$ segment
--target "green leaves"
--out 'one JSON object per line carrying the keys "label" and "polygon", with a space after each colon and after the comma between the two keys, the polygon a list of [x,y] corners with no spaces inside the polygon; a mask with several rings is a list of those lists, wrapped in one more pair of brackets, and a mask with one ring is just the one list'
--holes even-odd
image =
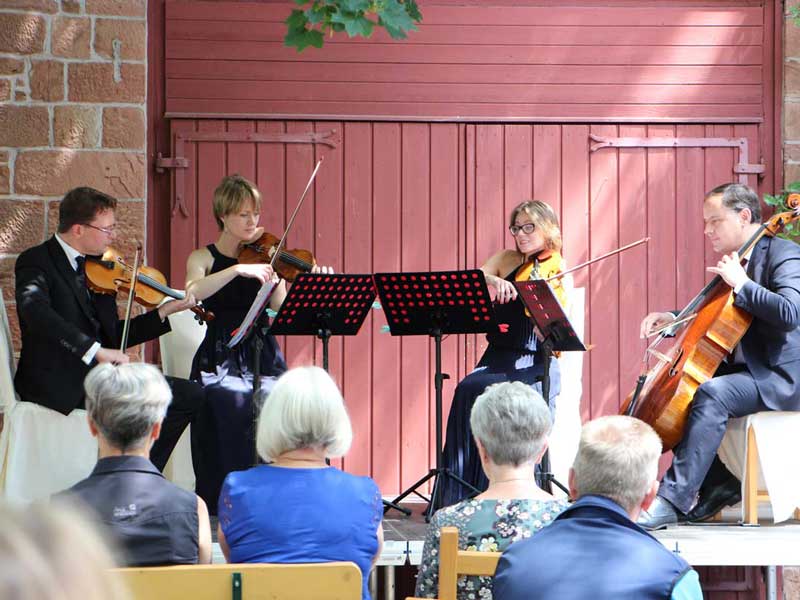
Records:
{"label": "green leaves", "polygon": [[301,10],[293,10],[286,20],[287,32],[284,40],[285,46],[297,48],[298,53],[309,46],[322,47],[325,33],[331,35],[335,32],[345,31],[349,37],[370,37],[376,26],[383,27],[393,39],[404,39],[410,31],[415,31],[422,18],[419,8],[415,0],[295,0],[295,4],[305,8]]}

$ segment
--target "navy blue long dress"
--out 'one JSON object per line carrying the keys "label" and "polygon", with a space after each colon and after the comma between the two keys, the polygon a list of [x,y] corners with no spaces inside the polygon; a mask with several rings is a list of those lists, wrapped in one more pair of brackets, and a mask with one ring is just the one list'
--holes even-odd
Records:
{"label": "navy blue long dress", "polygon": [[[253,363],[250,341],[242,342],[233,349],[226,348],[232,333],[241,323],[261,286],[257,279],[237,277],[204,301],[204,306],[215,314],[215,319],[207,323],[206,336],[194,356],[191,378],[203,385],[207,402],[191,425],[197,429],[193,447],[199,471],[196,475],[196,491],[206,502],[212,515],[217,513],[217,502],[224,478],[230,472],[250,468],[254,463],[255,429],[252,396],[253,377],[252,372]],[[267,334],[261,355],[261,391],[266,394],[271,390],[277,378],[288,369],[274,336]],[[237,263],[236,259],[225,256],[212,244],[207,246],[214,259],[210,275]]]}
{"label": "navy blue long dress", "polygon": [[[518,298],[512,302],[495,305],[496,322],[509,325],[507,333],[493,332],[487,335],[488,347],[474,370],[461,381],[456,388],[448,419],[443,457],[444,466],[480,490],[488,488],[488,481],[482,467],[469,422],[471,410],[476,398],[491,384],[508,381],[521,381],[532,386],[541,394],[541,382],[536,380],[543,374],[543,363],[540,354],[536,352],[537,342],[530,318],[525,315],[525,310],[522,301]],[[452,505],[470,495],[470,490],[449,478],[441,478],[442,492],[440,506]],[[560,375],[557,359],[550,358],[550,406],[560,390]],[[519,267],[504,279],[513,281]]]}

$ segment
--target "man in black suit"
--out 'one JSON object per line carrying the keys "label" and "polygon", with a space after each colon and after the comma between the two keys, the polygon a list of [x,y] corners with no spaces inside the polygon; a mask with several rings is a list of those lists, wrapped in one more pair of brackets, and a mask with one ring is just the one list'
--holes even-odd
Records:
{"label": "man in black suit", "polygon": [[[800,411],[800,245],[783,239],[765,236],[760,239],[749,256],[739,257],[737,252],[759,230],[761,215],[759,199],[755,192],[742,184],[727,184],[711,190],[705,199],[703,209],[705,232],[715,251],[724,255],[716,266],[707,269],[722,278],[734,291],[734,305],[752,315],[753,321],[742,339],[712,379],[698,387],[693,399],[683,439],[675,448],[672,465],[663,478],[655,501],[639,520],[639,524],[648,528],[658,528],[681,521],[705,520],[724,506],[740,500],[740,484],[715,457],[725,432],[728,419],[768,410]],[[673,313],[650,313],[642,323],[642,335],[669,323],[675,318]]]}
{"label": "man in black suit", "polygon": [[[76,408],[84,408],[83,380],[93,365],[108,362],[118,364],[129,362],[128,356],[119,350],[123,323],[118,317],[116,296],[90,292],[86,285],[84,266],[86,256],[101,256],[115,237],[115,199],[92,188],[80,187],[67,192],[60,205],[58,232],[47,241],[22,253],[15,264],[17,309],[22,336],[22,348],[15,378],[15,389],[22,400],[39,404],[66,415]],[[152,461],[162,470],[181,433],[203,401],[202,387],[192,382],[170,378],[174,400],[162,428],[162,434],[151,454]],[[167,302],[158,309],[131,319],[129,333],[129,346],[140,344],[170,331],[168,315],[193,307],[195,300],[188,294],[185,299]]]}

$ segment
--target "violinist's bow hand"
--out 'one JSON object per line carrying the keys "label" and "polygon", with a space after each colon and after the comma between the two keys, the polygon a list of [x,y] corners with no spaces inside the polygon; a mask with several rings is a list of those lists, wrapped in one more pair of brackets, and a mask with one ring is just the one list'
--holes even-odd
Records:
{"label": "violinist's bow hand", "polygon": [[741,259],[736,251],[722,257],[715,267],[707,267],[708,271],[720,276],[731,288],[738,290],[749,279],[745,270],[741,263]]}
{"label": "violinist's bow hand", "polygon": [[652,312],[644,318],[640,326],[640,338],[644,339],[654,331],[659,329],[675,320],[675,316],[671,313],[667,312]]}

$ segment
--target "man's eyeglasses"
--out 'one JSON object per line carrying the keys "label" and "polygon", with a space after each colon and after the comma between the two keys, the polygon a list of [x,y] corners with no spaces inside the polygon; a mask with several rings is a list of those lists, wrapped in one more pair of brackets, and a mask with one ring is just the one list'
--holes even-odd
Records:
{"label": "man's eyeglasses", "polygon": [[514,225],[509,226],[509,230],[512,236],[517,236],[521,230],[524,234],[532,234],[536,227],[534,223],[526,223],[520,226]]}
{"label": "man's eyeglasses", "polygon": [[116,225],[106,228],[95,226],[88,223],[84,223],[83,225],[94,229],[104,233],[109,236],[112,236],[117,232]]}

